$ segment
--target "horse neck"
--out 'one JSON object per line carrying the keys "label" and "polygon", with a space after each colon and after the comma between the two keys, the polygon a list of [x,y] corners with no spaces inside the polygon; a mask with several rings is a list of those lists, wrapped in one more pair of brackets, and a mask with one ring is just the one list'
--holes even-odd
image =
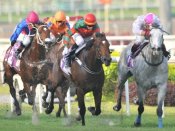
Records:
{"label": "horse neck", "polygon": [[55,63],[56,61],[54,60],[58,59],[57,58],[59,54],[59,59],[62,55],[62,51],[64,47],[64,44],[62,42],[58,42],[52,46],[46,54],[46,58],[54,61]]}
{"label": "horse neck", "polygon": [[81,58],[80,56],[81,61],[90,69],[95,70],[97,70],[95,71],[100,70],[98,69],[102,67],[102,65],[101,61],[97,58],[97,51],[96,53],[97,50],[93,45],[90,49],[83,52],[82,53],[81,57],[82,56]]}
{"label": "horse neck", "polygon": [[30,46],[26,48],[24,52],[24,58],[28,60],[33,62],[40,61],[45,59],[45,54],[46,50],[45,50],[44,46],[38,44],[37,41],[38,40],[33,40],[33,41]]}

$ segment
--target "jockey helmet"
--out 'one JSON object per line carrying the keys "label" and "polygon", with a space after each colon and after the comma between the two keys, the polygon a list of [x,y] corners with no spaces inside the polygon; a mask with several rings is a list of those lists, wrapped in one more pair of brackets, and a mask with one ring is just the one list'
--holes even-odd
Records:
{"label": "jockey helmet", "polygon": [[39,22],[39,17],[37,13],[33,11],[30,11],[32,12],[28,12],[30,13],[28,14],[26,19],[27,23],[30,23],[35,24]]}
{"label": "jockey helmet", "polygon": [[56,13],[54,17],[56,21],[66,21],[66,16],[64,12],[63,11],[60,11],[56,12]]}
{"label": "jockey helmet", "polygon": [[155,15],[156,14],[151,13],[147,13],[149,14],[146,14],[144,19],[145,23],[146,24],[150,25],[154,23]]}
{"label": "jockey helmet", "polygon": [[95,25],[96,23],[96,18],[94,14],[90,13],[89,13],[85,15],[84,20],[87,26],[88,25]]}

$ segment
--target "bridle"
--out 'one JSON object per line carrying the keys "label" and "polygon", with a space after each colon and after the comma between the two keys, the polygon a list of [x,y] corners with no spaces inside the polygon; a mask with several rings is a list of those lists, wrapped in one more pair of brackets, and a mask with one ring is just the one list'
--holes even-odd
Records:
{"label": "bridle", "polygon": [[[152,66],[156,66],[160,65],[163,61],[164,59],[164,55],[162,55],[162,57],[160,61],[156,63],[152,63],[148,61],[144,53],[143,52],[142,50],[142,54],[141,52],[143,59],[144,57],[144,61],[149,65]],[[153,47],[151,47],[151,46],[150,42],[151,44],[150,37],[152,36],[149,36],[147,41],[151,49],[154,51],[157,50]],[[159,48],[158,47],[157,51],[162,51],[161,48],[163,47]],[[162,32],[162,29],[161,28],[157,28],[155,29],[160,29]],[[153,29],[155,28],[151,28],[151,30]],[[162,38],[163,40],[163,35]]]}

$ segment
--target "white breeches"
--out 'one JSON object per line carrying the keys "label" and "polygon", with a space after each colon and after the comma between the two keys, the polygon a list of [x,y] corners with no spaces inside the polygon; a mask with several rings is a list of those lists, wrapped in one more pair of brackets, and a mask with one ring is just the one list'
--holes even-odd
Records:
{"label": "white breeches", "polygon": [[21,32],[17,39],[17,41],[21,41],[26,48],[30,43],[31,41],[30,36],[22,33]]}
{"label": "white breeches", "polygon": [[142,43],[145,39],[145,37],[144,36],[136,35],[136,39],[135,42],[138,43]]}
{"label": "white breeches", "polygon": [[84,39],[83,38],[79,33],[74,33],[76,34],[72,35],[72,37],[77,45],[80,46],[84,43]]}

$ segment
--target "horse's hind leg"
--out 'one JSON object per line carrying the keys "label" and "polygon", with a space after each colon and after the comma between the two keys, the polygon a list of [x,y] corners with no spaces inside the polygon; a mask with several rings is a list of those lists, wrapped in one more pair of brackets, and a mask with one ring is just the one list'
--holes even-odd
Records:
{"label": "horse's hind leg", "polygon": [[10,88],[10,92],[12,97],[13,97],[14,101],[15,109],[16,107],[15,111],[17,115],[21,115],[21,111],[18,100],[17,101],[16,95],[16,91],[13,85],[13,80],[11,79],[8,83],[8,84]]}
{"label": "horse's hind leg", "polygon": [[157,100],[158,105],[157,109],[158,123],[158,128],[163,128],[163,123],[162,116],[163,112],[162,107],[164,99],[166,94],[166,90],[167,84],[163,84],[162,86],[159,86],[158,91],[158,102]]}

